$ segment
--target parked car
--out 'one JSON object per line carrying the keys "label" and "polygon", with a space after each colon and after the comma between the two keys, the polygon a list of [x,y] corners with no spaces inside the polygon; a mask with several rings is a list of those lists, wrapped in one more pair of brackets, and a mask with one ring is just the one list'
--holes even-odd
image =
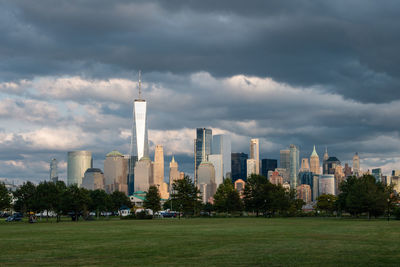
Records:
{"label": "parked car", "polygon": [[0,218],[6,218],[10,216],[10,214],[6,212],[0,212]]}
{"label": "parked car", "polygon": [[19,221],[21,221],[23,217],[24,216],[20,213],[16,213],[12,215],[8,217],[7,216],[6,222]]}

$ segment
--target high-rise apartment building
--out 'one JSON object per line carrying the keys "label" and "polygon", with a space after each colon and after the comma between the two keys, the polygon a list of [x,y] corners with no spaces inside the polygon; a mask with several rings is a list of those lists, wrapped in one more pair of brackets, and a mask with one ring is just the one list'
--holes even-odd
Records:
{"label": "high-rise apartment building", "polygon": [[53,181],[51,182],[56,183],[58,180],[58,175],[57,160],[54,158],[53,158],[50,163],[50,181]]}
{"label": "high-rise apartment building", "polygon": [[295,145],[291,144],[290,147],[290,170],[289,174],[290,180],[290,184],[291,188],[296,188],[298,184],[299,163],[299,150]]}
{"label": "high-rise apartment building", "polygon": [[201,128],[197,128],[196,131],[196,138],[194,141],[195,168],[194,179],[195,184],[197,184],[197,174],[198,168],[202,161],[207,161],[208,154],[209,155],[210,155],[212,151],[212,131],[211,129]]}
{"label": "high-rise apartment building", "polygon": [[375,178],[376,182],[382,182],[382,172],[381,168],[374,168],[376,169],[372,169],[372,174]]}
{"label": "high-rise apartment building", "polygon": [[67,185],[70,185],[75,184],[79,187],[81,186],[82,182],[82,180],[87,169],[92,168],[93,165],[92,154],[90,151],[70,151],[72,152],[68,152],[67,171]]}
{"label": "high-rise apartment building", "polygon": [[319,175],[320,173],[320,164],[319,157],[317,153],[314,144],[312,155],[311,153],[310,160],[310,171],[315,174]]}
{"label": "high-rise apartment building", "polygon": [[231,168],[232,172],[231,177],[232,175],[232,181],[234,182],[239,179],[241,179],[244,181],[248,180],[247,179],[247,163],[248,155],[244,153],[232,153],[231,156]]}
{"label": "high-rise apartment building", "polygon": [[111,193],[115,191],[119,191],[128,194],[128,185],[127,181],[128,167],[128,160],[124,157],[125,156],[118,151],[114,150],[107,154],[104,163],[104,170],[105,188],[106,192]]}
{"label": "high-rise apartment building", "polygon": [[353,157],[353,175],[357,177],[359,177],[361,175],[360,164],[360,159],[358,153],[357,151]]}
{"label": "high-rise apartment building", "polygon": [[306,184],[302,184],[298,186],[297,186],[296,190],[298,199],[302,199],[305,203],[310,203],[312,200],[312,191],[310,185]]}
{"label": "high-rise apartment building", "polygon": [[261,162],[261,173],[263,176],[268,178],[268,172],[270,171],[274,172],[277,167],[277,160],[275,159],[262,159]]}
{"label": "high-rise apartment building", "polygon": [[133,105],[133,120],[131,140],[130,149],[130,156],[128,172],[128,193],[129,195],[133,194],[135,181],[134,172],[135,165],[138,161],[144,157],[149,158],[148,134],[147,121],[147,104],[146,100],[142,99],[141,90],[141,73],[139,70],[139,79],[138,84],[139,94],[138,99],[135,99]]}
{"label": "high-rise apartment building", "polygon": [[324,175],[321,175],[319,178],[319,195],[328,194],[335,195],[335,179],[333,174],[328,174]]}
{"label": "high-rise apartment building", "polygon": [[253,174],[257,174],[257,161],[254,159],[247,159],[247,178]]}
{"label": "high-rise apartment building", "polygon": [[212,154],[215,155],[221,155],[222,157],[222,174],[223,178],[231,178],[231,141],[230,136],[225,134],[220,134],[222,135],[214,135],[212,138]]}

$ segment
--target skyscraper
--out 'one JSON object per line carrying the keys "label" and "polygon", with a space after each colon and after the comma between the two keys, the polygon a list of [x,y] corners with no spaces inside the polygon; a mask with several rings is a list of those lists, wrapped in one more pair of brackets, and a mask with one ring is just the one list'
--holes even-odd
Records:
{"label": "skyscraper", "polygon": [[223,158],[221,154],[212,154],[208,156],[208,161],[213,164],[215,171],[215,182],[217,187],[221,184],[223,183],[224,174],[223,171]]}
{"label": "skyscraper", "polygon": [[212,144],[212,131],[211,129],[201,128],[197,128],[196,131],[196,138],[194,143],[195,167],[195,174],[194,181],[196,185],[197,183],[197,171],[199,166],[202,161],[207,161],[207,156],[211,154]]}
{"label": "skyscraper", "polygon": [[259,149],[259,139],[251,139],[250,142],[250,159],[254,159],[255,161],[256,166],[255,167],[255,174],[259,174],[260,172],[260,166]]}
{"label": "skyscraper", "polygon": [[290,170],[289,174],[290,180],[290,184],[291,188],[295,188],[297,187],[297,183],[299,170],[299,151],[297,147],[295,145],[291,144],[290,147]]}
{"label": "skyscraper", "polygon": [[153,166],[154,170],[153,172],[154,180],[154,184],[159,185],[161,185],[164,181],[164,159],[163,146],[161,145],[156,145],[155,150],[154,161]]}
{"label": "skyscraper", "polygon": [[95,168],[89,168],[91,169],[87,169],[84,175],[84,177],[82,181],[82,187],[87,189],[90,190],[94,190],[99,189],[104,190],[104,176],[103,172],[99,169]]}
{"label": "skyscraper", "polygon": [[247,178],[253,174],[257,174],[257,163],[255,159],[247,159],[247,172],[246,176]]}
{"label": "skyscraper", "polygon": [[171,161],[169,165],[170,168],[169,173],[169,192],[172,193],[172,186],[175,181],[179,179],[180,179],[180,173],[178,169],[178,163],[175,161],[174,156],[173,156]]}
{"label": "skyscraper", "polygon": [[222,174],[224,178],[231,178],[231,140],[229,135],[222,134],[220,135],[214,135],[212,138],[212,154],[218,154],[222,155]]}
{"label": "skyscraper", "polygon": [[128,167],[128,160],[119,152],[114,150],[107,154],[104,163],[104,168],[105,190],[106,192],[111,193],[115,191],[119,191],[128,194],[128,185],[127,181]]}
{"label": "skyscraper", "polygon": [[335,195],[335,179],[333,174],[325,174],[327,175],[322,175],[320,176],[318,181],[319,183],[319,195],[328,194]]}
{"label": "skyscraper", "polygon": [[231,159],[232,177],[232,181],[234,182],[239,179],[246,181],[247,177],[247,163],[248,155],[244,153],[231,153]]}
{"label": "skyscraper", "polygon": [[280,165],[279,165],[281,169],[285,169],[289,170],[290,168],[290,150],[286,149],[287,150],[280,150]]}
{"label": "skyscraper", "polygon": [[149,158],[147,157],[142,157],[136,164],[134,170],[135,183],[134,184],[134,192],[140,191],[144,191],[147,192],[149,188],[153,183],[153,164]]}
{"label": "skyscraper", "polygon": [[357,177],[360,176],[360,159],[358,153],[357,151],[353,157],[353,175]]}
{"label": "skyscraper", "polygon": [[327,147],[326,147],[323,159],[323,174],[328,174],[328,165],[327,161],[329,158]]}
{"label": "skyscraper", "polygon": [[315,174],[320,174],[320,164],[319,157],[317,153],[314,144],[312,155],[311,153],[310,160],[310,171]]}
{"label": "skyscraper", "polygon": [[308,158],[302,158],[300,171],[303,172],[310,171],[310,167],[309,163]]}
{"label": "skyscraper", "polygon": [[54,158],[53,158],[50,163],[50,181],[53,181],[51,182],[56,183],[58,180],[58,175],[57,164],[57,160]]}
{"label": "skyscraper", "polygon": [[374,168],[376,169],[372,169],[372,174],[375,178],[376,182],[382,182],[382,172],[381,168]]}
{"label": "skyscraper", "polygon": [[92,157],[92,153],[89,151],[70,151],[72,152],[68,152],[67,173],[67,184],[70,185],[74,184],[78,185],[79,188],[82,184],[82,180],[87,169],[92,168],[93,162]]}
{"label": "skyscraper", "polygon": [[134,169],[136,162],[144,157],[149,158],[148,136],[147,121],[147,105],[146,100],[142,99],[141,90],[141,73],[139,70],[139,79],[138,84],[139,94],[138,99],[135,99],[133,105],[133,119],[131,140],[130,149],[130,156],[128,176],[128,195],[133,194],[134,190],[134,185],[135,181],[134,174]]}
{"label": "skyscraper", "polygon": [[262,159],[261,162],[261,173],[263,176],[268,178],[268,172],[270,171],[274,172],[277,167],[277,160],[275,159]]}

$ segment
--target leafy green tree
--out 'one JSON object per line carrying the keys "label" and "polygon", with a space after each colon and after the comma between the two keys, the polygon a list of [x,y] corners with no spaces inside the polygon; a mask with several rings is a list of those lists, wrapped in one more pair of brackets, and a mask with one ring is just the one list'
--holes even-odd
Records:
{"label": "leafy green tree", "polygon": [[97,218],[99,218],[101,212],[110,210],[111,206],[111,197],[105,191],[100,189],[95,189],[97,190],[91,190],[89,193],[91,200],[89,207],[91,211],[96,211]]}
{"label": "leafy green tree", "polygon": [[374,176],[370,175],[365,175],[359,178],[355,177],[350,177],[340,184],[340,188],[341,192],[338,198],[338,206],[339,210],[343,210],[348,212],[354,216],[358,216],[363,213],[367,213],[369,217],[374,216],[376,217],[384,214],[389,208],[389,212],[393,209],[396,202],[395,195],[391,186],[386,187],[383,183],[376,181]]}
{"label": "leafy green tree", "polygon": [[48,213],[51,211],[55,211],[54,206],[56,201],[57,195],[57,190],[56,185],[52,182],[43,181],[36,188],[36,189],[34,197],[34,206],[36,207],[37,211],[41,212],[46,211],[46,217],[48,221]]}
{"label": "leafy green tree", "polygon": [[7,209],[11,207],[11,201],[12,199],[9,192],[4,184],[5,183],[0,183],[0,211]]}
{"label": "leafy green tree", "polygon": [[317,198],[317,204],[316,206],[318,210],[324,211],[331,214],[335,211],[337,206],[336,205],[337,198],[335,195],[327,194],[323,194]]}
{"label": "leafy green tree", "polygon": [[177,210],[186,214],[196,214],[196,210],[198,210],[201,206],[200,196],[200,192],[191,180],[189,176],[185,176],[183,179],[175,180],[172,186],[173,192],[171,195],[172,203],[179,209]]}
{"label": "leafy green tree", "polygon": [[28,211],[37,211],[37,209],[35,205],[35,200],[36,186],[32,183],[28,181],[28,182],[25,183],[20,187],[13,193],[14,197],[16,200],[14,204],[14,210],[18,211],[19,212],[25,213]]}
{"label": "leafy green tree", "polygon": [[252,174],[247,180],[244,190],[243,195],[244,193],[244,202],[246,210],[256,212],[256,216],[259,216],[259,213],[266,210],[266,205],[267,200],[265,195],[266,191],[266,187],[265,189],[263,185],[267,185],[269,182],[266,177],[260,175]]}
{"label": "leafy green tree", "polygon": [[115,191],[110,195],[111,203],[111,208],[113,211],[117,211],[123,206],[131,207],[131,203],[129,197],[124,193],[119,191]]}
{"label": "leafy green tree", "polygon": [[216,192],[214,196],[214,206],[217,211],[222,212],[231,213],[241,211],[243,210],[243,205],[242,201],[238,192],[234,187],[232,183],[231,179],[225,179],[223,183],[219,185]]}
{"label": "leafy green tree", "polygon": [[66,193],[67,187],[63,181],[57,181],[54,185],[54,197],[52,203],[52,208],[53,210],[56,214],[57,218],[57,222],[59,222],[61,220],[61,216],[64,210],[65,210],[64,199]]}
{"label": "leafy green tree", "polygon": [[161,199],[159,191],[157,187],[157,186],[152,185],[154,186],[150,186],[148,191],[146,194],[145,198],[144,203],[143,202],[145,208],[150,209],[155,213],[161,210]]}
{"label": "leafy green tree", "polygon": [[78,221],[81,214],[87,217],[89,205],[91,200],[90,197],[89,192],[87,189],[83,188],[78,188],[78,186],[74,184],[67,187],[66,192],[65,190],[63,198],[64,206],[64,211],[67,212],[73,212],[74,215],[73,220]]}

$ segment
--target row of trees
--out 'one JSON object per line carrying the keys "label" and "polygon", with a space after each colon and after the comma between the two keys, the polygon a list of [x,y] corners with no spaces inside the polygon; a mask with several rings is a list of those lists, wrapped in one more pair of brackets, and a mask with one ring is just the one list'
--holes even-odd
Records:
{"label": "row of trees", "polygon": [[46,216],[50,212],[56,213],[57,221],[60,220],[61,215],[73,215],[76,221],[79,215],[87,216],[90,211],[95,211],[99,217],[100,212],[109,211],[117,211],[123,205],[130,206],[130,200],[124,193],[116,191],[111,194],[107,194],[104,190],[88,190],[84,188],[80,188],[75,185],[66,186],[62,180],[55,183],[46,181],[36,185],[30,182],[26,182],[13,193],[15,202],[11,206],[11,197],[8,191],[3,192],[5,187],[4,185],[0,185],[0,198],[1,202],[0,211],[12,207],[15,211],[25,213],[30,212],[39,213],[47,210]]}
{"label": "row of trees", "polygon": [[[225,179],[223,183],[218,187],[214,197],[214,204],[209,203],[202,205],[199,191],[188,176],[183,179],[175,181],[173,185],[173,192],[170,199],[164,203],[164,209],[170,209],[182,212],[186,214],[197,214],[201,211],[211,212],[212,211],[221,212],[229,214],[233,214],[241,212],[245,210],[249,212],[254,212],[258,217],[260,213],[265,216],[278,214],[283,215],[293,215],[297,214],[305,203],[302,200],[296,199],[296,195],[294,190],[287,191],[282,186],[271,184],[266,177],[252,174],[247,180],[242,199],[230,179]],[[157,188],[154,188],[152,194],[157,194]],[[147,206],[150,208],[157,205]]]}
{"label": "row of trees", "polygon": [[330,213],[336,212],[339,214],[346,212],[353,216],[359,216],[362,214],[367,214],[369,218],[372,216],[377,217],[385,214],[388,215],[392,212],[397,212],[398,206],[397,206],[399,198],[395,193],[392,186],[386,186],[381,182],[377,182],[374,176],[370,175],[365,175],[359,178],[355,177],[349,177],[339,185],[340,191],[341,192],[337,197],[332,195],[321,195],[317,201],[317,209]]}

